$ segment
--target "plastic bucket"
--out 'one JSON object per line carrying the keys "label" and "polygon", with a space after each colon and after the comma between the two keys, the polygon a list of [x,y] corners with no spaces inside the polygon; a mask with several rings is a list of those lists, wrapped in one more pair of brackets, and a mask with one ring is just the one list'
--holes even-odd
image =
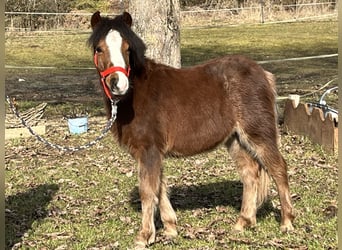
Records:
{"label": "plastic bucket", "polygon": [[68,124],[69,130],[71,134],[80,134],[86,132],[87,132],[88,128],[88,117],[81,117],[79,118],[69,118],[68,120]]}

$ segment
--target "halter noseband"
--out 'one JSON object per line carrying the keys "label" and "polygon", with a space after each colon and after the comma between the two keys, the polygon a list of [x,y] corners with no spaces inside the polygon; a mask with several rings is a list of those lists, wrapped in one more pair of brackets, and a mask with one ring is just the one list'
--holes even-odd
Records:
{"label": "halter noseband", "polygon": [[[111,92],[108,86],[105,82],[106,77],[111,74],[115,72],[120,72],[124,73],[128,78],[129,76],[130,71],[130,67],[129,65],[127,71],[125,68],[118,66],[113,66],[108,68],[103,71],[99,71],[99,73],[101,77],[101,82],[105,93],[107,97],[111,100],[112,98]],[[96,67],[98,67],[98,63],[97,52],[95,52],[94,57],[94,62]]]}

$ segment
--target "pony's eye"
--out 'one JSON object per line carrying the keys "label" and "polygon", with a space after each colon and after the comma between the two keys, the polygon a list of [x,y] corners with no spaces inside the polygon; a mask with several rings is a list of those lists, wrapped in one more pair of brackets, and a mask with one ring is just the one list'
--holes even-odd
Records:
{"label": "pony's eye", "polygon": [[96,53],[100,53],[103,52],[101,48],[100,47],[96,47],[95,50]]}

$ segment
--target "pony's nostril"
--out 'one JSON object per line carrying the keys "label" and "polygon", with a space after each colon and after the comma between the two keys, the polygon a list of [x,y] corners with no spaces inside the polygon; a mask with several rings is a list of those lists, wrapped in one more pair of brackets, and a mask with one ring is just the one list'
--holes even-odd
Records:
{"label": "pony's nostril", "polygon": [[113,91],[117,89],[117,85],[119,80],[117,77],[115,77],[110,80],[111,90]]}

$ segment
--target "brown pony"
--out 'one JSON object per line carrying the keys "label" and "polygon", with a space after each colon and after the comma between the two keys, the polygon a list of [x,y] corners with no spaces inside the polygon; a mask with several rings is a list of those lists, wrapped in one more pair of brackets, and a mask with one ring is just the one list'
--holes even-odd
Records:
{"label": "brown pony", "polygon": [[269,175],[274,179],[280,196],[281,210],[281,231],[285,232],[293,230],[292,222],[293,218],[286,163],[279,151],[277,143],[278,137],[275,103],[275,83],[273,75],[254,62],[242,56],[227,56],[209,61],[200,65],[184,69],[178,69],[158,63],[144,56],[146,47],[140,38],[131,30],[132,20],[130,14],[126,12],[112,19],[101,17],[99,12],[95,12],[90,20],[93,32],[88,41],[94,51],[95,63],[105,91],[105,103],[109,115],[111,110],[110,99],[118,99],[117,108],[117,120],[111,129],[121,146],[125,146],[138,163],[139,183],[139,191],[142,208],[142,225],[135,242],[137,248],[153,243],[155,239],[154,213],[158,205],[165,235],[169,237],[177,236],[176,224],[177,219],[168,197],[166,181],[163,176],[162,161],[165,156],[189,156],[213,149],[222,144],[226,146],[237,163],[243,184],[243,195],[240,215],[234,227],[235,231],[241,231],[247,226],[256,225],[256,212],[267,196]]}

